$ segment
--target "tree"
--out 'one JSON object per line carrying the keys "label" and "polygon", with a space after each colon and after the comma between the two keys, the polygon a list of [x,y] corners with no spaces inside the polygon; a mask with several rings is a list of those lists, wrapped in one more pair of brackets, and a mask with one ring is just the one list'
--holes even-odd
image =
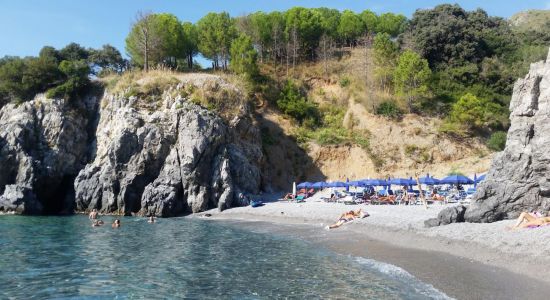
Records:
{"label": "tree", "polygon": [[366,30],[371,33],[375,33],[377,29],[378,23],[378,16],[373,12],[369,10],[364,10],[360,15],[361,18],[366,27]]}
{"label": "tree", "polygon": [[[108,44],[103,45],[101,49],[93,50],[95,49],[90,50],[90,55],[88,59],[93,67],[92,72],[102,75],[111,72],[119,73],[123,71],[126,65],[126,60],[122,56],[120,52],[114,47]],[[93,69],[100,68],[99,72]]]}
{"label": "tree", "polygon": [[458,102],[453,105],[452,110],[449,116],[450,121],[457,124],[467,132],[472,132],[472,131],[488,127],[494,127],[499,124],[494,121],[498,120],[498,116],[503,110],[503,108],[497,104],[492,102],[487,99],[477,97],[471,93],[467,93],[460,98]]}
{"label": "tree", "polygon": [[185,22],[182,24],[183,36],[183,44],[182,46],[183,56],[186,60],[188,69],[193,69],[193,58],[197,55],[199,50],[198,47],[198,34],[197,27],[190,22]]}
{"label": "tree", "polygon": [[254,78],[258,74],[257,57],[257,53],[253,46],[251,38],[243,34],[242,34],[233,41],[230,50],[231,57],[230,66],[231,70],[238,74],[243,74],[250,78]]}
{"label": "tree", "polygon": [[160,49],[161,39],[156,21],[154,15],[150,13],[138,12],[136,16],[136,19],[129,34],[126,39],[126,50],[134,63],[140,66],[143,66],[145,73],[149,70],[150,63],[151,58],[160,56],[157,54]]}
{"label": "tree", "polygon": [[333,39],[327,34],[323,34],[320,39],[318,48],[317,50],[318,54],[317,55],[319,59],[323,62],[323,67],[325,76],[328,76],[328,61],[333,57],[334,53],[334,47],[333,43],[334,43]]}
{"label": "tree", "polygon": [[426,83],[431,74],[431,72],[427,60],[423,59],[416,53],[407,49],[406,51],[402,53],[398,60],[396,68],[393,75],[394,77],[395,88],[398,94],[405,97],[410,112],[412,112],[415,101],[427,94],[428,90]]}
{"label": "tree", "polygon": [[374,38],[373,47],[374,53],[375,73],[380,81],[381,86],[385,89],[391,84],[392,80],[392,74],[394,70],[398,53],[398,48],[397,44],[390,39],[390,35],[386,33],[378,33]]}
{"label": "tree", "polygon": [[86,60],[89,56],[89,51],[84,48],[78,44],[73,42],[69,44],[63,48],[59,51],[60,60],[71,60],[75,61],[80,60]]}
{"label": "tree", "polygon": [[185,43],[183,27],[177,17],[171,14],[164,13],[162,14],[157,14],[153,15],[154,27],[157,31],[155,33],[159,38],[160,50],[155,52],[158,56],[156,60],[162,64],[172,67],[177,67],[177,59],[185,57],[183,47]]}
{"label": "tree", "polygon": [[234,21],[226,11],[221,13],[209,13],[198,21],[197,25],[199,40],[199,51],[207,58],[213,60],[215,69],[219,67],[226,69],[229,56],[229,51],[231,43],[236,36],[237,32]]}
{"label": "tree", "polygon": [[386,33],[394,37],[405,31],[407,24],[407,18],[401,14],[385,13],[377,17],[376,28],[377,33]]}
{"label": "tree", "polygon": [[348,10],[344,10],[341,16],[340,21],[338,28],[338,33],[343,40],[349,45],[352,46],[360,35],[365,31],[365,26],[361,18],[352,11]]}
{"label": "tree", "polygon": [[[293,56],[298,57],[302,56],[313,59],[315,54],[315,50],[318,44],[319,39],[323,32],[321,25],[321,15],[317,10],[300,7],[294,7],[285,12],[287,40],[292,40],[292,48]],[[302,53],[298,53],[298,49],[302,49]],[[296,59],[293,59],[293,64],[295,64]]]}
{"label": "tree", "polygon": [[410,40],[413,47],[425,58],[429,61],[430,65],[439,69],[444,69],[450,66],[455,66],[467,63],[476,63],[480,62],[487,52],[484,37],[485,33],[493,32],[492,28],[498,24],[488,19],[486,13],[479,11],[469,13],[457,5],[443,4],[427,10],[417,10],[414,14],[405,38]]}
{"label": "tree", "polygon": [[341,14],[339,10],[322,7],[323,8],[318,8],[314,9],[320,16],[321,27],[324,34],[326,34],[330,39],[334,40],[338,38],[338,27],[340,23]]}

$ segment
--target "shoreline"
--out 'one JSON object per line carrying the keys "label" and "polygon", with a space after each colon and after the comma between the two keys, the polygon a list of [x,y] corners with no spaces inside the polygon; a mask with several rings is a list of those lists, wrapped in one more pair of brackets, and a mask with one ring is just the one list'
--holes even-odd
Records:
{"label": "shoreline", "polygon": [[[431,285],[451,297],[459,299],[546,299],[545,295],[550,294],[550,278],[544,276],[550,269],[550,260],[544,257],[545,249],[540,247],[539,252],[525,253],[520,245],[503,249],[488,246],[491,240],[480,243],[476,231],[483,230],[500,235],[503,243],[513,243],[524,235],[536,234],[545,236],[550,230],[507,232],[503,228],[513,221],[504,221],[488,224],[457,224],[447,225],[455,228],[421,228],[417,222],[426,214],[436,214],[445,206],[431,206],[431,211],[398,226],[391,224],[385,226],[377,225],[376,221],[388,217],[378,214],[390,210],[396,210],[395,214],[414,214],[420,207],[358,205],[350,206],[317,202],[310,207],[302,204],[273,202],[258,208],[243,207],[230,209],[222,212],[212,210],[191,217],[200,217],[207,213],[212,216],[206,219],[233,223],[249,229],[296,237],[341,254],[373,259],[400,267],[422,281]],[[324,226],[334,222],[326,216],[325,212],[341,212],[360,207],[372,214],[368,218],[347,224],[338,229],[326,230]],[[320,207],[327,209],[316,214],[311,212]],[[548,246],[544,239],[539,239],[539,246]],[[449,234],[455,234],[462,231],[462,234],[449,238]],[[339,215],[334,213],[334,219]]]}

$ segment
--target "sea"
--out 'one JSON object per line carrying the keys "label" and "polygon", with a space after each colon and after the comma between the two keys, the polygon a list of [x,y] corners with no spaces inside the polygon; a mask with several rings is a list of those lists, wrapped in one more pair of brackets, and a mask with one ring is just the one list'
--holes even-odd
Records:
{"label": "sea", "polygon": [[103,216],[106,225],[94,228],[86,216],[23,216],[1,215],[0,223],[0,299],[449,299],[446,295],[400,268],[370,259],[339,254],[292,236],[256,231],[228,222],[186,218],[158,219],[156,223],[150,225],[145,218],[123,217],[120,228],[114,229],[109,226],[115,217]]}

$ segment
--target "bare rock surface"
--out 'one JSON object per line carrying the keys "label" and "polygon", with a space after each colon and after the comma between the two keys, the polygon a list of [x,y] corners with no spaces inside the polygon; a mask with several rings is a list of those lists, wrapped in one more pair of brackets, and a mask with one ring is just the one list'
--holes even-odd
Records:
{"label": "bare rock surface", "polygon": [[252,124],[240,125],[249,122],[246,112],[228,124],[215,114],[178,96],[173,97],[166,91],[159,106],[153,110],[140,108],[139,100],[134,97],[127,98],[108,95],[103,99],[96,139],[96,158],[80,172],[75,181],[76,210],[85,211],[95,208],[104,213],[111,213],[151,215],[166,217],[198,212],[217,207],[222,210],[240,204],[236,201],[239,193],[258,193],[261,181],[259,164],[262,158],[260,137]]}
{"label": "bare rock surface", "polygon": [[40,94],[34,100],[19,105],[9,104],[3,107],[0,112],[0,210],[33,214],[45,212],[58,213],[72,209],[71,204],[66,202],[66,196],[71,193],[72,181],[79,171],[87,163],[88,135],[88,129],[93,116],[97,101],[97,97],[91,96],[77,103],[73,103],[63,100],[46,99]]}
{"label": "bare rock surface", "polygon": [[538,62],[531,65],[529,73],[523,79],[519,79],[515,84],[510,105],[511,112],[510,116],[511,124],[507,137],[505,150],[495,156],[490,170],[485,180],[480,184],[470,207],[466,212],[465,216],[466,222],[492,222],[504,219],[517,217],[521,211],[532,211],[539,210],[547,213],[550,208],[550,153],[549,149],[550,141],[550,52],[549,57],[544,61]]}
{"label": "bare rock surface", "polygon": [[102,213],[155,215],[167,217],[202,211],[213,208],[223,209],[244,204],[239,202],[239,193],[258,193],[262,183],[260,167],[263,159],[260,134],[244,104],[232,120],[224,120],[217,114],[186,99],[179,90],[192,83],[196,88],[215,79],[218,88],[234,88],[217,76],[198,76],[196,82],[189,76],[178,85],[149,98],[145,95],[127,96],[122,93],[91,97],[74,101],[46,99],[42,96],[19,105],[7,104],[0,111],[0,211],[28,214],[51,214],[81,212],[97,209]]}

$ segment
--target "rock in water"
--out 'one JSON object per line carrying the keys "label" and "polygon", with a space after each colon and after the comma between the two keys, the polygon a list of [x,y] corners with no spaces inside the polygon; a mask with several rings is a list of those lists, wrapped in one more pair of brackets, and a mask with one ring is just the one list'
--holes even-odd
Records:
{"label": "rock in water", "polygon": [[[260,169],[263,158],[260,134],[248,112],[245,101],[234,101],[242,104],[232,108],[234,117],[231,121],[225,121],[218,115],[183,98],[180,85],[158,93],[153,98],[105,94],[99,102],[98,97],[91,96],[71,101],[46,99],[42,96],[19,105],[9,104],[0,109],[0,211],[11,211],[22,214],[53,214],[76,211],[87,211],[96,207],[101,213],[141,214],[167,217],[215,208],[223,209],[241,204],[236,197],[241,192],[258,194],[262,181]],[[217,92],[227,88],[237,90],[216,76],[204,75],[186,81],[203,82],[203,86],[193,86],[200,89],[213,81]],[[241,96],[237,91],[226,95]]]}
{"label": "rock in water", "polygon": [[[127,99],[113,95],[103,98],[96,138],[96,158],[80,172],[75,181],[76,208],[80,211],[96,208],[101,212],[135,213],[168,217],[215,208],[224,209],[235,205],[236,195],[241,192],[258,193],[261,182],[259,164],[261,157],[261,141],[253,126],[244,126],[249,133],[241,132],[237,125],[248,122],[245,113],[228,125],[217,115],[178,96],[174,98],[165,92],[156,110],[149,110],[139,106],[140,100],[134,97]],[[245,145],[247,138],[253,139]]]}
{"label": "rock in water", "polygon": [[0,211],[12,211],[23,214],[31,214],[68,212],[72,210],[72,201],[71,197],[74,178],[87,162],[88,127],[95,114],[96,100],[95,96],[90,96],[77,103],[61,100],[45,99],[42,95],[38,95],[34,100],[19,105],[9,104],[3,107],[0,112]]}
{"label": "rock in water", "polygon": [[523,79],[519,79],[515,84],[510,105],[510,116],[511,124],[507,137],[505,150],[496,155],[485,180],[480,184],[471,204],[466,213],[465,218],[467,222],[491,222],[509,218],[515,218],[523,211],[541,210],[547,212],[550,208],[550,62],[550,52],[546,61],[532,64],[529,72]]}

